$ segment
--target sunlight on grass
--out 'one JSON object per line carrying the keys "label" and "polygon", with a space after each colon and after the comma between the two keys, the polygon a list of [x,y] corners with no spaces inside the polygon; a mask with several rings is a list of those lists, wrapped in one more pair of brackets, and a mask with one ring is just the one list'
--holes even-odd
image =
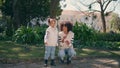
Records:
{"label": "sunlight on grass", "polygon": [[18,47],[10,49],[13,51],[17,51],[18,52],[22,50],[20,47]]}
{"label": "sunlight on grass", "polygon": [[110,59],[104,59],[106,60],[102,59],[96,59],[97,62],[106,63],[118,65],[120,64],[116,61],[118,60]]}
{"label": "sunlight on grass", "polygon": [[82,49],[83,51],[90,52],[95,52],[95,50],[89,49]]}
{"label": "sunlight on grass", "polygon": [[118,56],[119,55],[120,57],[120,51],[110,51],[100,50],[94,49],[90,49],[84,48],[86,49],[83,49],[79,51],[77,49],[77,56],[84,57],[90,56],[88,57],[93,56]]}
{"label": "sunlight on grass", "polygon": [[[29,45],[17,44],[13,42],[7,41],[9,42],[4,41],[0,41],[0,58],[9,58],[14,59],[15,58],[21,60],[22,59],[26,59],[24,60],[29,59],[43,58],[44,56],[44,47],[40,45],[36,46],[37,45]],[[82,49],[79,49],[81,50],[76,49],[77,55],[79,57],[84,57],[99,56],[119,56],[120,55],[120,51],[109,51],[101,50],[93,49],[86,48]],[[58,47],[56,50],[56,57],[58,54]]]}
{"label": "sunlight on grass", "polygon": [[17,55],[20,57],[27,57],[28,55],[29,54],[24,54],[22,53]]}
{"label": "sunlight on grass", "polygon": [[82,53],[79,55],[84,56],[88,56],[88,54]]}
{"label": "sunlight on grass", "polygon": [[5,50],[0,50],[0,53],[7,53],[7,51]]}
{"label": "sunlight on grass", "polygon": [[120,51],[110,51],[116,54],[120,55]]}
{"label": "sunlight on grass", "polygon": [[16,58],[17,58],[17,54],[15,57],[15,54],[6,54],[6,56],[4,57],[9,58],[13,58],[11,59]]}

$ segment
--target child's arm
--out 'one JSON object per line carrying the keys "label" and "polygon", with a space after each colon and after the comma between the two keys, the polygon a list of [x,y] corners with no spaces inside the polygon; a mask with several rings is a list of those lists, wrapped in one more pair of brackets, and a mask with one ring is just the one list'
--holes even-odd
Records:
{"label": "child's arm", "polygon": [[62,32],[59,32],[58,37],[58,41],[60,46],[62,46],[61,42],[62,43],[63,43],[62,34]]}
{"label": "child's arm", "polygon": [[44,43],[47,44],[47,43],[49,32],[47,29],[44,37]]}
{"label": "child's arm", "polygon": [[74,34],[73,32],[71,39],[71,44],[73,44],[74,38]]}

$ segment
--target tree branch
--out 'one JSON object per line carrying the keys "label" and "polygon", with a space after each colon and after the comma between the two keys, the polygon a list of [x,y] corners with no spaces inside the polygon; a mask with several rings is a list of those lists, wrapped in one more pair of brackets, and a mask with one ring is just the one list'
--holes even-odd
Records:
{"label": "tree branch", "polygon": [[103,5],[106,5],[104,4],[110,0],[105,0],[107,1],[103,1]]}
{"label": "tree branch", "polygon": [[101,11],[93,9],[91,9],[95,12],[101,12]]}
{"label": "tree branch", "polygon": [[83,3],[84,2],[79,1],[82,5],[87,7],[90,6]]}
{"label": "tree branch", "polygon": [[109,0],[104,9],[103,10],[105,11],[110,3],[113,1],[111,0]]}

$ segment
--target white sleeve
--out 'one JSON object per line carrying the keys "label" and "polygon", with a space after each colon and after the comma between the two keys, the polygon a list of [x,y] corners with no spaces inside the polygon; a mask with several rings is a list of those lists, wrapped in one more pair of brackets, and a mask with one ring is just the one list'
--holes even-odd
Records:
{"label": "white sleeve", "polygon": [[48,39],[49,35],[49,30],[47,28],[44,38],[44,43],[46,43]]}
{"label": "white sleeve", "polygon": [[69,37],[70,45],[71,46],[73,46],[74,37],[74,33],[71,33]]}
{"label": "white sleeve", "polygon": [[62,42],[61,32],[58,33],[58,38],[59,42]]}
{"label": "white sleeve", "polygon": [[74,34],[73,32],[71,39],[71,43],[73,44],[74,38]]}

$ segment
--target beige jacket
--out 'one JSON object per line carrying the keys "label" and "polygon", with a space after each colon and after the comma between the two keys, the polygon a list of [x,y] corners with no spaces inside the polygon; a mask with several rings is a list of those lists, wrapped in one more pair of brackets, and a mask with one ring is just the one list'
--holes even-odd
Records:
{"label": "beige jacket", "polygon": [[[73,46],[74,34],[72,31],[68,31],[70,32],[66,35],[64,32],[61,32],[63,31],[59,32],[59,36],[60,48],[65,49],[63,48],[68,48],[72,47],[73,49]],[[66,41],[69,41],[70,44],[68,45],[64,42]],[[64,41],[63,43],[62,40],[65,35],[66,37],[64,40]]]}
{"label": "beige jacket", "polygon": [[57,46],[58,36],[58,32],[57,28],[52,28],[50,25],[46,30],[46,32],[44,38],[44,43],[48,43],[44,46]]}

